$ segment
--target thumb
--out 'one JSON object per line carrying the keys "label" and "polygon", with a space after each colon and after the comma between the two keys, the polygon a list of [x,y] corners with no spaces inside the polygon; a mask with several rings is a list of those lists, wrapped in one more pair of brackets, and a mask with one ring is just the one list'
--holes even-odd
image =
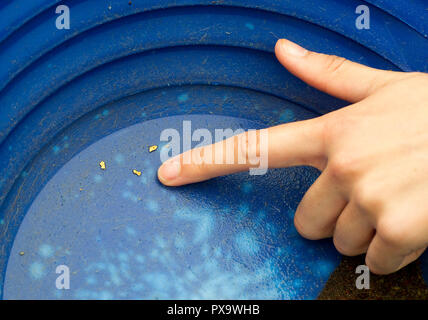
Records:
{"label": "thumb", "polygon": [[352,62],[341,57],[312,52],[286,39],[281,39],[277,41],[275,48],[275,53],[281,64],[293,74],[308,84],[322,91],[339,98],[352,102],[357,102],[365,98],[381,87],[393,80],[401,77],[404,73],[376,69]]}

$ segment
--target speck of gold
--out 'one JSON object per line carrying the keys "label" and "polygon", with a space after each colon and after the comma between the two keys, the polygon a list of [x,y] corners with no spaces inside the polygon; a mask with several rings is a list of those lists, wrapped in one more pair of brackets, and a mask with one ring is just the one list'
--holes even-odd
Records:
{"label": "speck of gold", "polygon": [[106,169],[106,165],[104,161],[101,161],[99,164],[101,169],[104,170]]}
{"label": "speck of gold", "polygon": [[139,171],[135,169],[134,168],[132,172],[134,172],[132,173],[138,176],[141,176],[141,171]]}
{"label": "speck of gold", "polygon": [[21,256],[22,256],[26,253],[24,251],[20,251],[19,254]]}
{"label": "speck of gold", "polygon": [[79,188],[79,191],[83,191],[84,189],[83,188]]}
{"label": "speck of gold", "polygon": [[157,151],[158,146],[157,145],[153,145],[149,147],[149,151],[150,153],[155,151],[156,149]]}

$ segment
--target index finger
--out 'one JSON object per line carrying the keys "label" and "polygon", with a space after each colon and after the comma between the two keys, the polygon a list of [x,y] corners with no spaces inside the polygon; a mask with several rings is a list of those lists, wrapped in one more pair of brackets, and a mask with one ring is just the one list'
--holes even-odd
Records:
{"label": "index finger", "polygon": [[323,124],[322,117],[307,120],[279,125],[266,129],[245,132],[214,144],[187,151],[164,162],[158,170],[158,178],[164,184],[170,186],[178,186],[203,181],[216,177],[249,170],[264,170],[268,168],[275,168],[302,165],[309,165],[322,169],[327,160],[324,149],[322,136]]}

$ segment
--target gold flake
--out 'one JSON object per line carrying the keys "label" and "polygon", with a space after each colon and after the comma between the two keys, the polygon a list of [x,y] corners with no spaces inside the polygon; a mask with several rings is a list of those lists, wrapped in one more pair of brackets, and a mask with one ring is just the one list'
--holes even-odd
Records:
{"label": "gold flake", "polygon": [[102,160],[99,164],[101,169],[104,170],[106,169],[106,163],[103,161]]}
{"label": "gold flake", "polygon": [[149,151],[150,153],[156,150],[157,150],[158,146],[157,145],[153,145],[149,147]]}
{"label": "gold flake", "polygon": [[138,176],[141,176],[141,171],[139,171],[135,169],[134,168],[132,172],[134,172],[132,173]]}

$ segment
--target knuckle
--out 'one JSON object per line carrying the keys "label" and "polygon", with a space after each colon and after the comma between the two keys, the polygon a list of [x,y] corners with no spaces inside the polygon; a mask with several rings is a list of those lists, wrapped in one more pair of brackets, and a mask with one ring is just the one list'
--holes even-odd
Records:
{"label": "knuckle", "polygon": [[333,243],[337,251],[343,255],[348,256],[353,256],[357,254],[355,249],[345,243],[345,242],[335,235],[333,238]]}
{"label": "knuckle", "polygon": [[209,168],[207,164],[203,161],[202,161],[198,163],[193,163],[192,166],[194,171],[197,176],[205,176],[209,172]]}
{"label": "knuckle", "polygon": [[257,157],[260,152],[261,145],[260,147],[259,131],[253,131],[251,132],[247,131],[243,133],[238,137],[238,146],[240,151],[239,153],[240,157],[237,162],[245,161],[245,164],[254,164],[258,159]]}
{"label": "knuckle", "polygon": [[390,218],[386,219],[380,220],[376,229],[376,233],[382,240],[386,244],[391,247],[396,248],[411,246],[411,234],[408,230],[408,228],[403,227],[403,224]]}
{"label": "knuckle", "polygon": [[322,123],[321,132],[322,138],[325,146],[330,146],[336,144],[346,137],[349,137],[350,135],[355,129],[357,123],[346,109],[342,109],[329,113],[321,117],[323,119]]}
{"label": "knuckle", "polygon": [[354,204],[364,212],[375,212],[380,213],[383,209],[383,202],[381,198],[378,193],[373,190],[368,184],[360,183],[355,186],[352,192],[352,200],[356,203]]}
{"label": "knuckle", "polygon": [[356,176],[356,174],[358,163],[357,159],[353,155],[346,153],[339,153],[331,159],[328,165],[330,174],[332,178],[336,181],[340,182],[344,182],[349,180]]}
{"label": "knuckle", "polygon": [[322,128],[322,137],[326,144],[332,141],[334,141],[334,138],[338,137],[343,131],[344,130],[343,121],[340,121],[340,119],[337,119],[337,116],[333,116],[334,114],[333,112],[326,117],[325,118],[324,124]]}
{"label": "knuckle", "polygon": [[344,66],[345,64],[346,66],[347,61],[345,58],[334,55],[329,55],[331,56],[328,56],[326,64],[326,69],[328,73],[332,74],[336,74],[342,70]]}

